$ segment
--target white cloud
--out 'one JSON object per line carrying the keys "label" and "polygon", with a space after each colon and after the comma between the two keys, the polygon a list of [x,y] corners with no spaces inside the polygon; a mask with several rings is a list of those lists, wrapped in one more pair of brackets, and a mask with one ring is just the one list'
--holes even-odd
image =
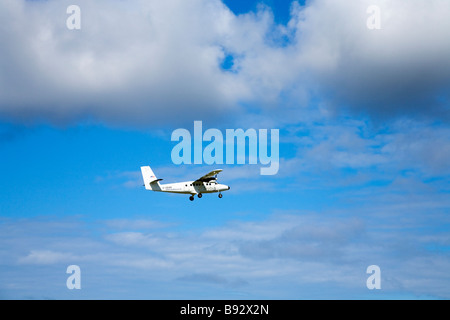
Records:
{"label": "white cloud", "polygon": [[394,182],[400,178],[409,178],[424,182],[432,178],[439,178],[435,181],[443,180],[441,187],[445,188],[445,180],[449,173],[449,167],[446,160],[449,156],[450,132],[447,125],[440,123],[433,123],[422,120],[413,121],[401,119],[384,124],[375,125],[371,122],[357,121],[351,119],[340,118],[333,120],[323,121],[318,125],[307,123],[303,123],[292,130],[285,133],[283,139],[287,145],[281,148],[295,154],[281,161],[279,178],[293,177],[290,182],[303,188],[320,188],[356,186],[365,187],[369,182],[382,183]]}
{"label": "white cloud", "polygon": [[421,171],[426,176],[440,176],[450,174],[450,168],[448,165],[448,160],[450,156],[450,131],[448,127],[437,125],[426,126],[409,121],[400,122],[395,125],[395,133],[385,136],[386,144],[382,147],[382,152],[390,155],[391,161],[404,167]]}
{"label": "white cloud", "polygon": [[26,120],[33,117],[62,121],[86,116],[92,116],[109,122],[154,123],[168,117],[167,109],[186,115],[201,111],[208,114],[208,108],[219,110],[226,106],[230,108],[234,99],[229,93],[239,91],[230,73],[221,72],[219,65],[224,54],[220,44],[220,34],[232,15],[220,2],[193,1],[189,2],[173,0],[168,2],[154,1],[133,1],[126,3],[115,1],[82,1],[77,4],[81,7],[82,25],[81,30],[73,31],[66,28],[65,3],[53,1],[35,3],[11,1],[2,1],[2,11],[5,22],[14,19],[14,28],[2,29],[0,37],[8,50],[1,55],[0,60],[7,71],[2,72],[0,81],[4,89],[0,96],[2,112]]}
{"label": "white cloud", "polygon": [[21,264],[33,264],[42,265],[53,264],[78,259],[70,253],[57,252],[50,250],[32,250],[27,256],[19,258],[18,262]]}
{"label": "white cloud", "polygon": [[[448,255],[448,235],[434,231],[435,220],[445,223],[444,208],[435,208],[422,218],[423,209],[409,210],[407,196],[403,200],[405,208],[401,209],[397,200],[394,207],[374,198],[374,206],[354,209],[350,212],[323,212],[319,213],[281,212],[259,221],[231,221],[217,227],[209,227],[200,232],[181,231],[170,227],[149,233],[132,231],[113,233],[107,228],[109,221],[96,225],[99,229],[80,238],[74,235],[92,227],[80,221],[72,225],[72,235],[58,234],[56,222],[68,225],[67,222],[55,220],[50,224],[40,219],[2,221],[0,225],[1,235],[0,250],[5,278],[1,275],[2,290],[7,294],[11,293],[8,286],[20,282],[22,294],[36,290],[52,291],[53,286],[64,278],[66,265],[75,264],[81,266],[85,291],[81,294],[97,296],[106,285],[110,296],[117,297],[121,294],[158,298],[162,292],[147,289],[162,286],[171,292],[170,298],[182,298],[186,281],[198,287],[213,285],[217,295],[221,296],[221,290],[231,290],[254,297],[279,298],[300,298],[305,285],[320,291],[324,284],[331,290],[339,288],[351,297],[358,297],[365,288],[365,271],[368,265],[377,264],[381,267],[384,294],[412,294],[448,297],[449,293],[440,283],[447,283]],[[33,234],[33,242],[25,241],[29,234]],[[24,233],[10,232],[22,228]],[[288,290],[293,286],[297,288],[294,293]],[[323,297],[324,292],[317,292],[317,297]],[[55,277],[61,280],[48,280]]]}
{"label": "white cloud", "polygon": [[[450,2],[443,0],[435,0],[391,1],[387,0],[345,1],[326,0],[310,2],[309,7],[302,11],[297,26],[301,59],[309,65],[313,78],[317,79],[317,87],[320,92],[329,96],[335,108],[350,107],[357,111],[380,116],[391,115],[432,114],[445,117],[447,106],[439,104],[441,99],[448,99],[450,73],[443,70],[448,70],[449,62],[447,58],[450,52],[450,27],[449,22]],[[378,5],[381,11],[381,30],[369,30],[366,26],[366,21],[369,16],[365,11],[371,5]]]}
{"label": "white cloud", "polygon": [[[223,117],[233,113],[235,119],[246,115],[245,104],[263,110],[280,121],[294,120],[298,109],[313,102],[311,92],[320,98],[328,97],[328,104],[337,109],[345,107],[375,115],[409,115],[415,113],[446,117],[446,112],[450,77],[447,58],[450,52],[449,2],[444,0],[417,0],[405,2],[380,0],[350,1],[309,1],[306,7],[293,6],[292,19],[287,26],[275,26],[270,10],[266,8],[257,12],[236,16],[218,0],[172,1],[79,1],[82,20],[81,30],[73,31],[66,28],[68,2],[54,1],[36,2],[5,0],[0,5],[3,24],[9,26],[0,30],[0,39],[4,45],[0,58],[1,71],[0,114],[4,117],[23,121],[48,120],[59,123],[87,117],[114,124],[157,125],[167,122]],[[367,30],[367,7],[373,4],[379,5],[382,13],[382,30]],[[232,72],[222,70],[220,66],[227,53],[234,56]],[[276,44],[283,36],[291,39],[283,45]]]}

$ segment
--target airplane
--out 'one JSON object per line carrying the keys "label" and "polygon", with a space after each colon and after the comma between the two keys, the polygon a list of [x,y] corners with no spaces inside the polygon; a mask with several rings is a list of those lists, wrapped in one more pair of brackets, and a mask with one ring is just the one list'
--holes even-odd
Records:
{"label": "airplane", "polygon": [[204,193],[212,193],[219,192],[218,197],[221,198],[224,196],[220,192],[230,190],[229,186],[217,183],[217,175],[224,170],[220,169],[214,170],[194,181],[190,181],[166,184],[160,184],[159,182],[164,179],[157,179],[150,166],[141,166],[141,172],[143,177],[145,189],[153,191],[186,194],[190,194],[189,200],[193,201],[196,194],[200,199]]}

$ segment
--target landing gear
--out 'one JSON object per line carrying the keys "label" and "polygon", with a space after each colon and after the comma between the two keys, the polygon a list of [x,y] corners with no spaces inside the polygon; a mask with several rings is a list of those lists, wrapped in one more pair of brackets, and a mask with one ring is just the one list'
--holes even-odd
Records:
{"label": "landing gear", "polygon": [[202,198],[202,193],[199,193],[198,196],[198,198]]}
{"label": "landing gear", "polygon": [[220,192],[218,196],[220,198],[222,198],[223,196]]}
{"label": "landing gear", "polygon": [[189,198],[190,201],[193,201],[194,200],[194,196],[192,194]]}

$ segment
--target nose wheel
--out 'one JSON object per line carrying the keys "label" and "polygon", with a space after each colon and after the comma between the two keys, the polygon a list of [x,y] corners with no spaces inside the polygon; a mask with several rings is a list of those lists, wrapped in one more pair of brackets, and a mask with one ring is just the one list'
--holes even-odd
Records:
{"label": "nose wheel", "polygon": [[220,192],[218,196],[220,198],[222,198],[223,196]]}

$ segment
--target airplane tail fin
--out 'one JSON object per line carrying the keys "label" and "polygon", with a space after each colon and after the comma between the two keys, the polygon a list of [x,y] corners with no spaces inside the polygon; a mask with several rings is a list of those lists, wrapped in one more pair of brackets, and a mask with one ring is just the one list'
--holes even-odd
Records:
{"label": "airplane tail fin", "polygon": [[141,170],[144,182],[144,185],[147,190],[152,190],[152,188],[151,184],[154,182],[160,181],[162,179],[157,179],[154,173],[150,167],[151,166],[145,166],[141,167]]}

